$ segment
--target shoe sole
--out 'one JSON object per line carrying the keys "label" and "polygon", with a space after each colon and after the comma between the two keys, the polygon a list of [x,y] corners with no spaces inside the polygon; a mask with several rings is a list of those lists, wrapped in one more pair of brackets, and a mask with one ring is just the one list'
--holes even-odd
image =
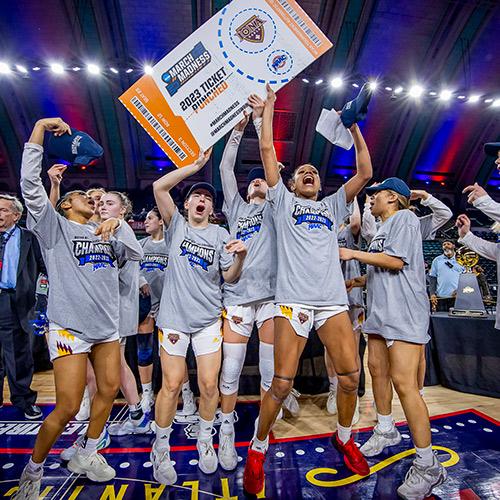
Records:
{"label": "shoe sole", "polygon": [[386,449],[392,446],[395,446],[399,444],[402,440],[402,436],[400,435],[399,439],[397,441],[390,444],[388,444],[382,448],[383,449],[378,452],[373,454],[366,454],[363,450],[361,446],[360,451],[365,457],[370,458],[375,457],[379,455]]}
{"label": "shoe sole", "polygon": [[168,485],[166,486],[174,485],[177,481],[177,473],[174,481],[168,481],[160,480],[160,479],[156,474],[154,470],[153,471],[153,476],[156,481],[161,484]]}
{"label": "shoe sole", "polygon": [[24,417],[29,420],[38,420],[42,418],[43,418],[43,414],[40,414],[36,416],[29,416],[25,414],[24,413]]}
{"label": "shoe sole", "polygon": [[86,476],[88,479],[92,481],[101,483],[102,482],[107,482],[115,478],[117,472],[113,470],[113,475],[109,477],[104,478],[96,476],[96,475],[91,472],[88,472],[84,469],[76,465],[69,462],[67,466],[68,470],[69,470],[74,473]]}

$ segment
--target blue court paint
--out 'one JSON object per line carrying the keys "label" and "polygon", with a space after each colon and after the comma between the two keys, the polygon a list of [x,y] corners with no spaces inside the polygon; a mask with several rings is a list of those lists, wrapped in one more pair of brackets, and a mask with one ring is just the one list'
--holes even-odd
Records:
{"label": "blue court paint", "polygon": [[[174,425],[171,457],[175,461],[179,478],[177,485],[166,488],[154,482],[148,453],[154,435],[112,438],[111,448],[103,451],[107,460],[117,470],[117,478],[110,484],[96,484],[69,473],[56,452],[50,455],[46,463],[42,491],[46,498],[85,499],[147,499],[172,498],[178,499],[243,498],[242,475],[248,441],[251,437],[259,405],[252,403],[242,403],[237,406],[237,450],[241,460],[236,471],[229,473],[219,470],[211,476],[204,476],[197,467],[197,453],[195,449],[196,426]],[[309,436],[305,438],[277,440],[270,446],[266,468],[266,483],[265,498],[286,499],[314,498],[319,499],[392,499],[414,456],[407,426],[402,423],[399,428],[404,437],[401,444],[388,450],[378,458],[368,460],[373,473],[364,479],[352,475],[345,467],[341,458],[329,443],[329,436]],[[500,497],[500,432],[499,423],[474,410],[465,411],[434,417],[431,422],[433,441],[440,460],[448,466],[449,480],[436,490],[434,498],[449,499],[491,499]],[[0,497],[8,497],[12,495],[40,424],[17,420],[19,415],[14,408],[6,406],[0,412]],[[59,450],[71,443],[85,427],[79,423],[71,423],[56,445]],[[126,407],[118,405],[113,410],[112,419],[126,418]],[[369,437],[370,429],[364,429],[356,434],[355,440],[361,444]],[[43,406],[44,414],[49,412],[52,406]]]}

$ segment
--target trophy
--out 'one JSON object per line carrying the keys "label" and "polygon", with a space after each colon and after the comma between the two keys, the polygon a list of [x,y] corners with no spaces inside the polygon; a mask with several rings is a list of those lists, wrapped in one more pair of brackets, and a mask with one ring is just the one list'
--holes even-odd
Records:
{"label": "trophy", "polygon": [[476,275],[472,272],[472,268],[478,263],[479,259],[478,254],[468,248],[463,246],[458,249],[456,253],[456,261],[466,270],[460,275],[458,285],[456,298],[454,307],[449,309],[449,315],[455,316],[478,317],[487,316]]}

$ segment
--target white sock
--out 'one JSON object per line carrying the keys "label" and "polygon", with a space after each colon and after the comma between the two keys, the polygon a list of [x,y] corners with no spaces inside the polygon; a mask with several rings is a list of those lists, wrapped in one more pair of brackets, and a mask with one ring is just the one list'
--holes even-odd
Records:
{"label": "white sock", "polygon": [[424,388],[420,389],[419,388],[419,392],[422,398],[424,397]]}
{"label": "white sock", "polygon": [[393,428],[394,424],[393,421],[392,414],[386,415],[382,415],[378,413],[377,414],[377,427],[379,431],[383,433],[390,432]]}
{"label": "white sock", "polygon": [[172,429],[172,425],[162,428],[156,424],[156,439],[154,443],[154,447],[160,451],[166,450],[170,448],[169,444],[169,440]]}
{"label": "white sock", "polygon": [[30,477],[34,478],[38,478],[42,476],[45,461],[44,459],[41,463],[37,463],[33,462],[32,457],[30,457],[29,461],[25,468],[26,472]]}
{"label": "white sock", "polygon": [[186,381],[182,386],[182,390],[183,396],[186,393],[191,393],[192,391],[191,392],[189,381]]}
{"label": "white sock", "polygon": [[338,380],[339,379],[335,376],[333,377],[329,377],[329,384],[330,382],[329,390],[333,392],[337,392]]}
{"label": "white sock", "polygon": [[89,391],[88,386],[85,386],[84,394],[83,395],[83,399],[90,399],[90,395]]}
{"label": "white sock", "polygon": [[152,382],[149,383],[141,384],[143,393],[148,392],[152,392]]}
{"label": "white sock", "polygon": [[82,444],[82,449],[81,453],[85,456],[88,456],[96,452],[97,452],[97,446],[99,442],[100,438],[101,437],[95,438],[97,439],[89,438],[86,436],[83,441]]}
{"label": "white sock", "polygon": [[200,417],[199,420],[199,424],[200,428],[199,431],[198,440],[203,441],[208,441],[212,439],[212,431],[213,427],[214,419],[210,420],[204,420],[204,419]]}
{"label": "white sock", "polygon": [[434,455],[432,449],[432,445],[427,446],[429,447],[423,448],[419,448],[415,446],[416,456],[415,463],[421,466],[432,466],[434,462]]}
{"label": "white sock", "polygon": [[269,437],[267,437],[263,440],[258,439],[257,435],[255,434],[252,440],[251,447],[254,450],[265,454],[267,451],[269,443]]}
{"label": "white sock", "polygon": [[340,441],[344,444],[346,444],[349,440],[351,436],[351,434],[352,426],[346,427],[343,426],[339,424],[337,424],[337,433],[339,441]]}
{"label": "white sock", "polygon": [[221,421],[222,419],[221,430],[222,432],[228,434],[234,430],[234,412],[229,412],[231,413],[221,413]]}

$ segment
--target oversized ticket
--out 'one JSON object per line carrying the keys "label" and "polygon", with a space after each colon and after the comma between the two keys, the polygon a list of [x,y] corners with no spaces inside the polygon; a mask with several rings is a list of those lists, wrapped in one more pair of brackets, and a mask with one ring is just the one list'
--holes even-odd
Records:
{"label": "oversized ticket", "polygon": [[254,93],[266,98],[265,84],[269,83],[276,90],[284,86],[331,47],[331,43],[294,0],[235,0],[210,19],[153,67],[152,74],[143,76],[121,96],[120,100],[148,133],[178,167],[188,165],[229,131],[243,116],[249,94]]}

